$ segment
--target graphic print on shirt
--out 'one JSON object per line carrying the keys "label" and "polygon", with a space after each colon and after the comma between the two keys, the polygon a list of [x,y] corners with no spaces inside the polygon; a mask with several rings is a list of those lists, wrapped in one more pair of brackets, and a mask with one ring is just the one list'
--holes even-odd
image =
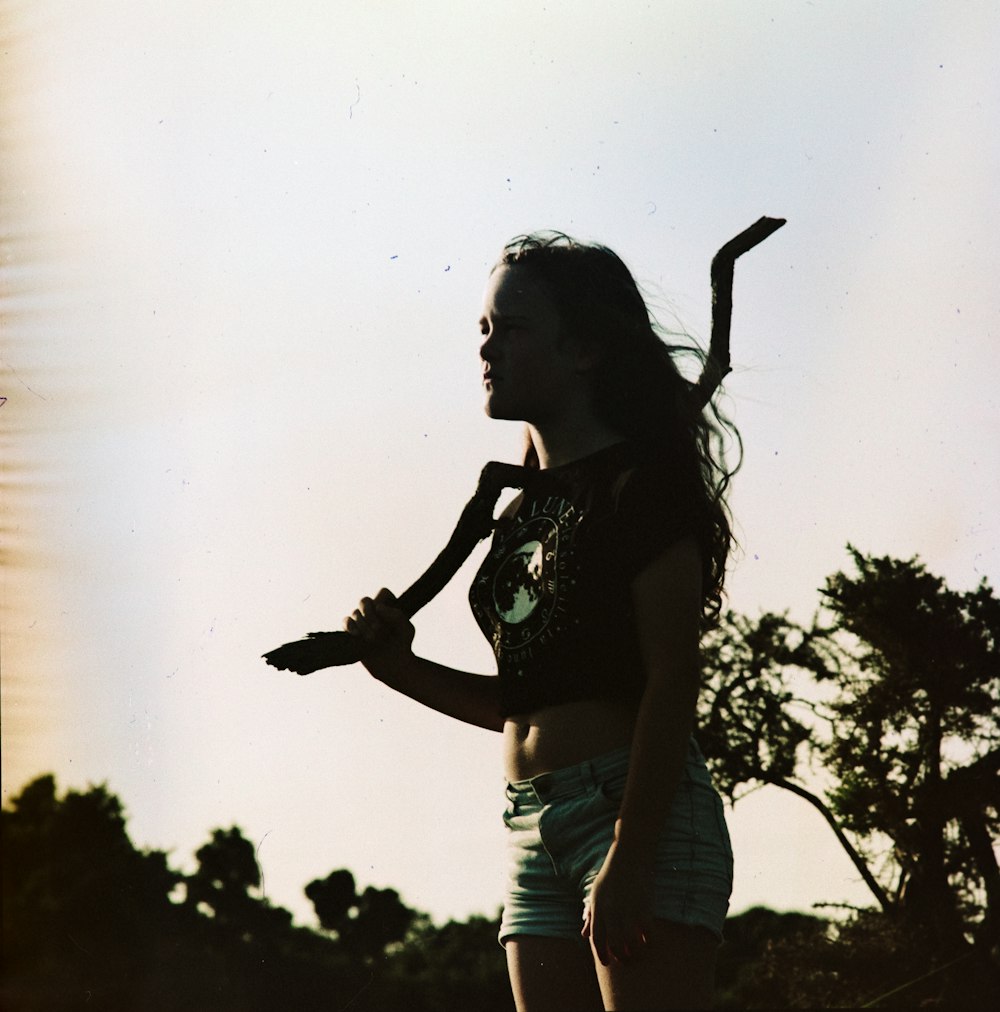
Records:
{"label": "graphic print on shirt", "polygon": [[480,614],[494,616],[490,637],[500,666],[515,666],[516,674],[522,674],[519,665],[532,657],[536,648],[563,632],[568,621],[567,600],[575,583],[572,562],[574,536],[583,515],[567,500],[557,495],[533,501],[519,512],[506,536],[492,548],[489,563],[481,570],[474,587]]}

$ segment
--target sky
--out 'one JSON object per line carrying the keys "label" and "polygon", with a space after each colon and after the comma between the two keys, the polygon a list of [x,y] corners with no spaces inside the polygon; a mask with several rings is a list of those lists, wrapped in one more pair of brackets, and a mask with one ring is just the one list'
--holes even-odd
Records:
{"label": "sky", "polygon": [[[547,227],[611,245],[631,267],[663,324],[707,343],[710,326],[709,262],[717,247],[765,213],[789,223],[736,265],[733,362],[723,401],[746,445],[731,499],[741,549],[728,576],[729,604],[750,616],[771,609],[808,622],[826,576],[850,565],[846,548],[921,560],[958,590],[1000,579],[1000,454],[998,240],[1000,14],[991,2],[559,2],[539,3],[73,0],[4,3],[2,448],[3,452],[3,801],[49,770],[64,790],[103,782],[124,801],[133,840],[187,869],[213,828],[237,824],[256,847],[267,897],[313,924],[303,886],[341,866],[439,920],[497,911],[503,892],[500,736],[450,721],[394,695],[355,666],[300,677],[265,666],[261,653],[311,630],[337,628],[362,594],[409,585],[443,546],[487,459],[518,460],[520,427],[483,416],[476,327],[487,273],[508,237]],[[820,817],[799,799],[766,787],[728,811],[737,864],[732,910],[869,902],[865,889]],[[465,599],[484,546],[416,621],[418,652],[457,667],[489,672],[493,661]]]}

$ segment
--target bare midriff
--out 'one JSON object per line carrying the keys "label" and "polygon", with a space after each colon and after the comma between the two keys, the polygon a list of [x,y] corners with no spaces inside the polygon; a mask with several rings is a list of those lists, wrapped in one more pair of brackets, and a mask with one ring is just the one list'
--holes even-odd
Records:
{"label": "bare midriff", "polygon": [[544,708],[530,713],[511,716],[506,719],[503,732],[506,776],[510,782],[525,780],[543,773],[574,765],[630,744],[636,717],[636,708],[634,704],[604,700],[587,700]]}

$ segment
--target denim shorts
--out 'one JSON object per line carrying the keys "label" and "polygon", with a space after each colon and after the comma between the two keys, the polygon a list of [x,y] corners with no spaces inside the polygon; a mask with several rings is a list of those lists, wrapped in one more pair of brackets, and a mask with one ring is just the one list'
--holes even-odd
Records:
{"label": "denim shorts", "polygon": [[[585,906],[595,879],[611,846],[628,770],[629,748],[623,748],[580,764],[507,785],[504,821],[507,828],[509,879],[499,934],[500,943],[517,934],[564,938],[579,942]],[[714,788],[700,750],[692,738],[675,798],[664,824],[656,858],[654,917],[679,924],[705,927],[720,941],[732,886],[733,857],[721,800]]]}

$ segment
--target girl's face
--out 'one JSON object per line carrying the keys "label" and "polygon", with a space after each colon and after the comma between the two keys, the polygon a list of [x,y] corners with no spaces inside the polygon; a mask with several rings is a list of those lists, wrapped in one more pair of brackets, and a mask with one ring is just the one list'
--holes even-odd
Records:
{"label": "girl's face", "polygon": [[486,396],[485,411],[492,418],[520,420],[540,427],[565,411],[571,399],[582,395],[586,382],[577,344],[563,329],[558,311],[545,285],[534,280],[523,266],[502,264],[493,271],[486,288],[480,327],[482,338],[480,354],[483,365],[483,383]]}

